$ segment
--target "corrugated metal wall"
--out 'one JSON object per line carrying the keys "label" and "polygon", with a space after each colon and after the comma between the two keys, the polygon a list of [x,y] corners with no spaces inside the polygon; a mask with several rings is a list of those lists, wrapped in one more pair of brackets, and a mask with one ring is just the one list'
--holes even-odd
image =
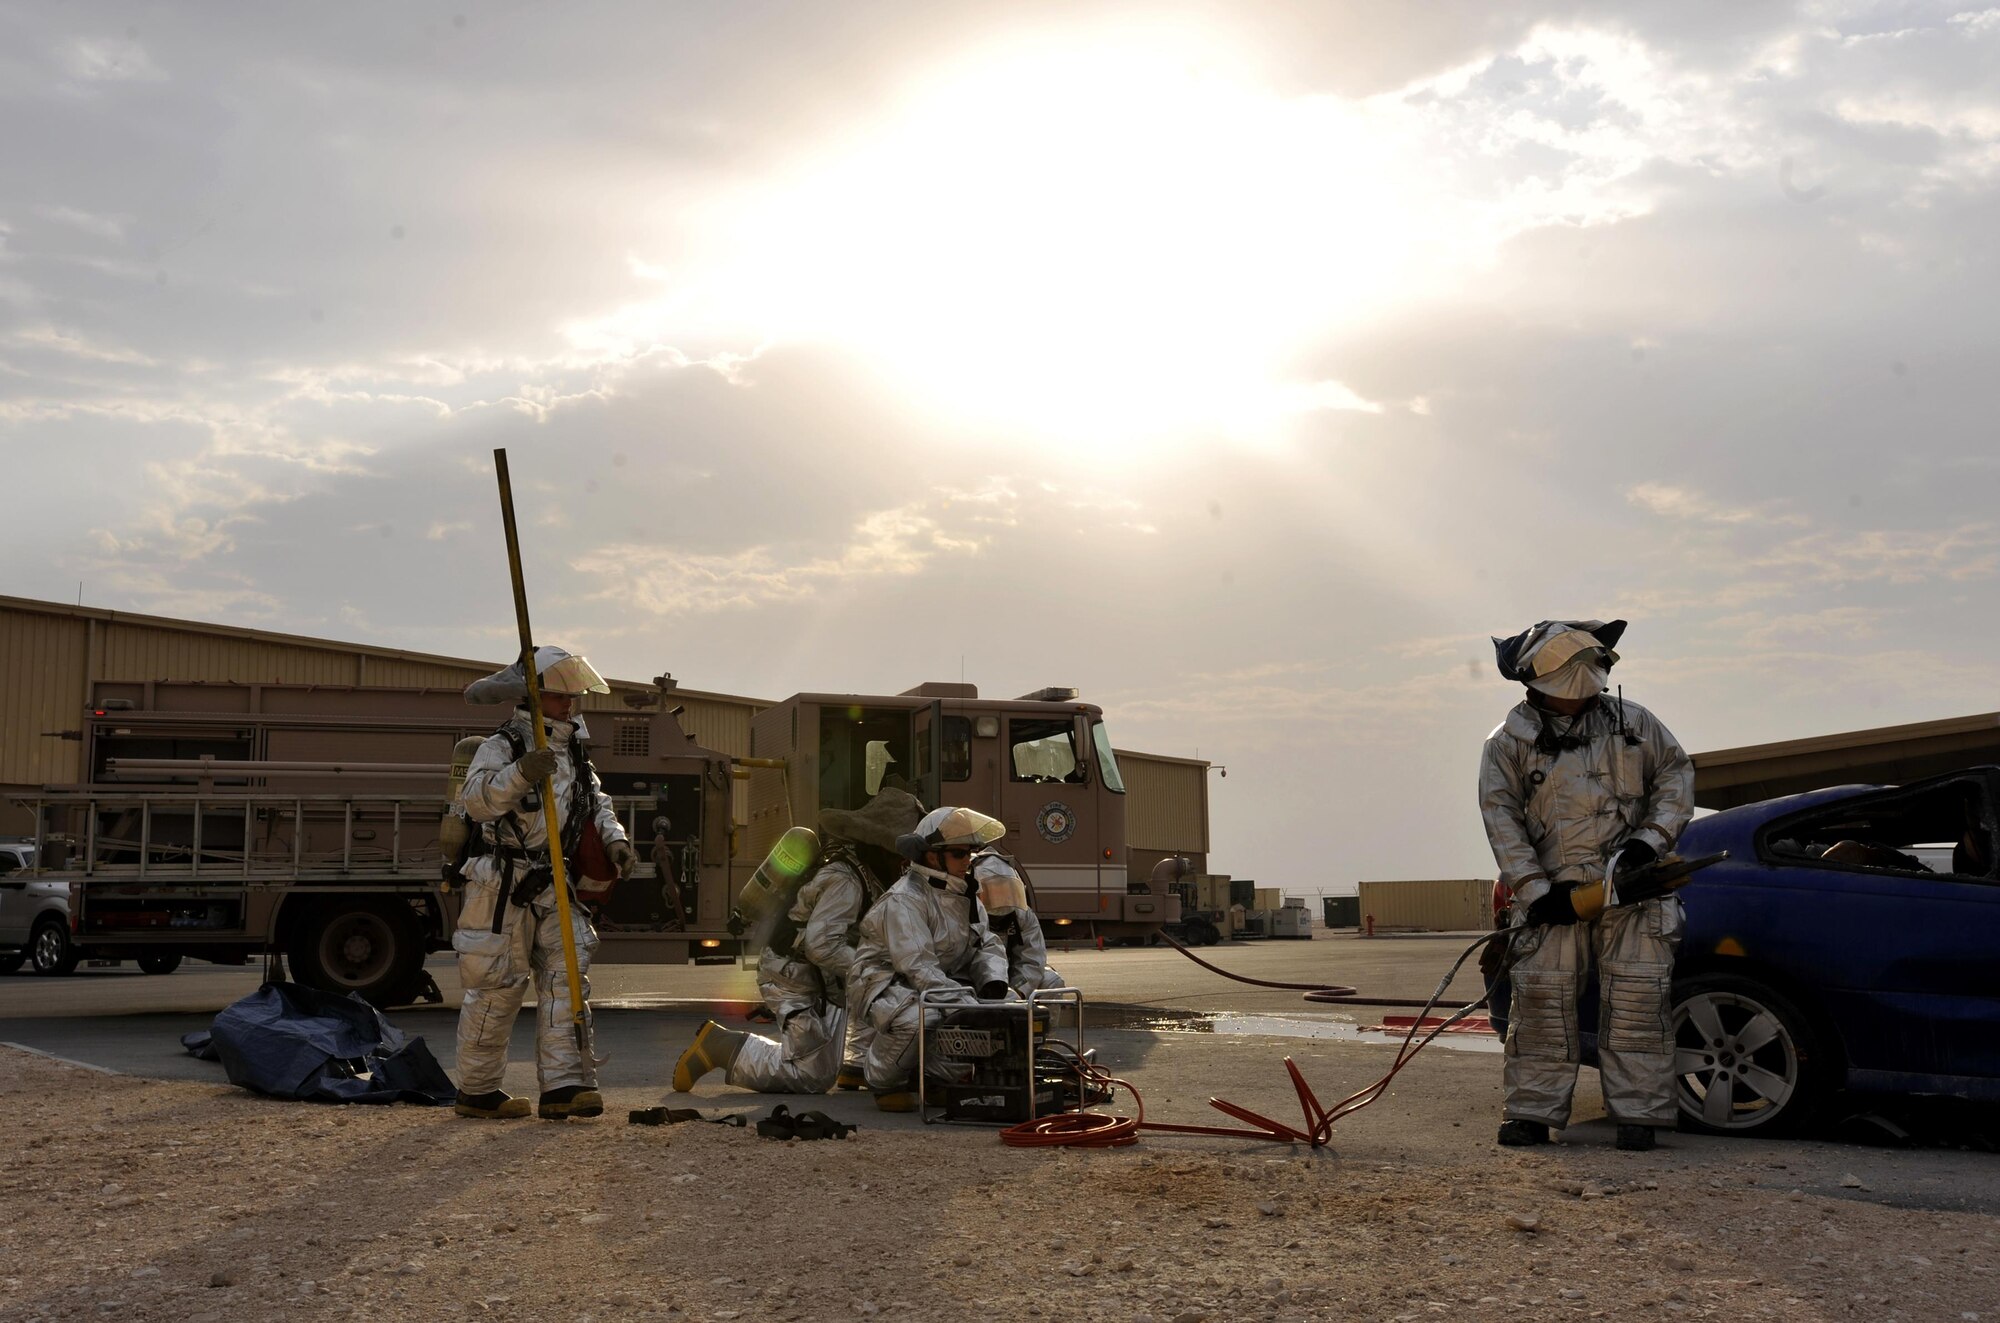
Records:
{"label": "corrugated metal wall", "polygon": [[131,680],[199,679],[243,683],[357,684],[362,660],[353,652],[274,644],[260,640],[133,625],[119,620],[100,624],[101,643],[95,677]]}
{"label": "corrugated metal wall", "polygon": [[737,757],[750,757],[750,718],[764,705],[746,700],[738,702],[684,696],[671,699],[668,706],[681,705],[684,709],[680,717],[681,725],[697,743],[705,747]]}
{"label": "corrugated metal wall", "polygon": [[0,783],[37,784],[74,781],[80,765],[81,743],[49,737],[47,733],[81,728],[90,637],[90,622],[0,608]]}
{"label": "corrugated metal wall", "polygon": [[1208,764],[1182,759],[1171,759],[1120,749],[1115,752],[1127,787],[1127,843],[1135,849],[1164,853],[1207,853],[1209,846],[1206,782]]}
{"label": "corrugated metal wall", "polygon": [[1364,928],[1372,915],[1376,929],[1394,928],[1446,932],[1486,930],[1492,926],[1491,897],[1493,882],[1489,879],[1363,881],[1358,884],[1359,906]]}

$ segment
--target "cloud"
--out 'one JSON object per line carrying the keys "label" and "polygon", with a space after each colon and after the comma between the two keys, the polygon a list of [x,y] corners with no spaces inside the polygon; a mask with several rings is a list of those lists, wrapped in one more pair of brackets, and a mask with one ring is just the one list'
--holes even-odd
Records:
{"label": "cloud", "polygon": [[1721,505],[1688,488],[1649,481],[1626,490],[1627,501],[1655,515],[1683,521],[1722,524],[1801,525],[1806,521],[1797,514],[1778,511],[1768,504],[1760,507],[1735,507]]}
{"label": "cloud", "polygon": [[84,83],[134,83],[163,81],[168,75],[156,65],[144,47],[133,39],[117,40],[80,38],[67,43],[60,53],[60,64],[69,77]]}
{"label": "cloud", "polygon": [[100,215],[72,207],[55,205],[45,205],[35,208],[37,214],[54,223],[67,226],[99,238],[116,241],[124,238],[129,217]]}
{"label": "cloud", "polygon": [[[922,501],[863,514],[835,555],[793,554],[761,545],[725,554],[702,554],[653,545],[611,544],[574,558],[572,569],[617,585],[598,593],[599,600],[615,600],[657,615],[676,616],[758,608],[851,589],[874,578],[918,576],[940,557],[977,556],[991,540],[991,534],[958,535],[945,511],[966,499],[942,491]],[[970,497],[974,505],[1011,502],[1011,493]]]}

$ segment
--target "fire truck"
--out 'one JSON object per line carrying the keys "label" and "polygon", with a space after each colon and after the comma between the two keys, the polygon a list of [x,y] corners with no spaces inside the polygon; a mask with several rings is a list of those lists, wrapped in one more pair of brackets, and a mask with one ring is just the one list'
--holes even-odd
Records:
{"label": "fire truck", "polygon": [[[36,877],[68,884],[71,956],[161,962],[181,955],[237,965],[262,956],[282,958],[295,980],[390,1006],[437,995],[423,962],[449,945],[458,905],[438,846],[453,752],[460,740],[491,734],[505,712],[467,704],[457,689],[155,681],[96,683],[83,725],[85,784],[48,788],[24,801],[35,816]],[[586,711],[593,762],[643,862],[594,913],[601,934],[596,963],[709,963],[750,957],[732,923],[733,899],[776,837],[793,824],[813,825],[821,808],[856,808],[895,775],[928,804],[966,803],[1004,821],[1051,935],[1143,936],[1179,916],[1177,899],[1125,880],[1123,790],[1099,708],[1076,702],[1074,691],[1045,691],[1009,702],[980,701],[970,686],[926,685],[898,696],[799,694],[755,715],[748,758],[699,746],[680,725],[670,679],[620,695],[622,706]]]}

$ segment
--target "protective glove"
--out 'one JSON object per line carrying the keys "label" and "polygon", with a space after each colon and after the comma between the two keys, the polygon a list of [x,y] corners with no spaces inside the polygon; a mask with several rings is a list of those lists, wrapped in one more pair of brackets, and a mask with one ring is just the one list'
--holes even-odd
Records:
{"label": "protective glove", "polygon": [[606,854],[615,869],[620,880],[630,877],[638,862],[636,852],[628,841],[621,839],[609,842],[606,846]]}
{"label": "protective glove", "polygon": [[1614,877],[1620,880],[1627,878],[1656,862],[1659,857],[1657,851],[1645,841],[1636,838],[1626,841],[1620,848]]}
{"label": "protective glove", "polygon": [[1007,999],[1009,991],[1007,984],[1001,980],[992,980],[982,985],[977,991],[977,996],[980,1001],[987,1002],[1003,1001]]}
{"label": "protective glove", "polygon": [[553,776],[557,763],[557,755],[553,749],[536,749],[525,752],[515,765],[523,777],[532,785],[538,785],[544,780]]}
{"label": "protective glove", "polygon": [[1555,883],[1550,891],[1531,903],[1525,915],[1526,923],[1531,926],[1541,926],[1573,924],[1579,920],[1569,895],[1574,888],[1574,883]]}

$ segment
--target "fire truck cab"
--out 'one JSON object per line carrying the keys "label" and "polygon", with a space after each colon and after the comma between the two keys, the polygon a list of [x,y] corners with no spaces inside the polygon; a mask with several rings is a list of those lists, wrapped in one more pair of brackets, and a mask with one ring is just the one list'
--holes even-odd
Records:
{"label": "fire truck cab", "polygon": [[965,805],[1003,821],[1008,833],[999,846],[1023,865],[1033,891],[1032,901],[1052,941],[1066,935],[1139,938],[1178,918],[1178,899],[1126,875],[1125,789],[1100,707],[1079,701],[1075,689],[1048,688],[1010,700],[981,699],[972,684],[930,682],[896,695],[797,694],[759,713],[752,721],[748,859],[760,859],[788,825],[815,825],[821,809],[857,809],[886,784],[906,787],[928,806]]}

